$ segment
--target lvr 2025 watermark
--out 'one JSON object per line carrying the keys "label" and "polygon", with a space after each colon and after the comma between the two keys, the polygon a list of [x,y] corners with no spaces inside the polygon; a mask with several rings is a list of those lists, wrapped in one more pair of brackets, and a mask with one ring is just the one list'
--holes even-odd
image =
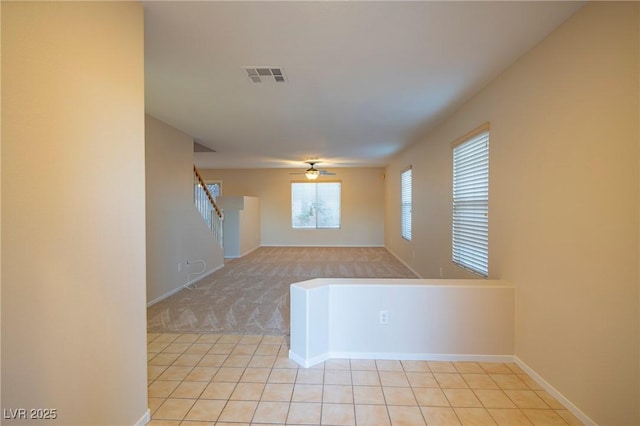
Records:
{"label": "lvr 2025 watermark", "polygon": [[2,418],[8,420],[22,420],[26,419],[37,420],[51,420],[56,419],[58,414],[56,409],[48,409],[36,408],[32,409],[20,408],[6,408],[2,410]]}

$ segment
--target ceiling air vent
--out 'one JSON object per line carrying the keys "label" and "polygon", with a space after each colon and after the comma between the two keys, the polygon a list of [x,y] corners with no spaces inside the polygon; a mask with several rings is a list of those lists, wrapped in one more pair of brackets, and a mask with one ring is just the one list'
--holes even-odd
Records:
{"label": "ceiling air vent", "polygon": [[286,78],[282,67],[277,67],[261,66],[259,67],[243,67],[248,77],[252,82],[256,83],[269,82],[284,83],[286,82]]}

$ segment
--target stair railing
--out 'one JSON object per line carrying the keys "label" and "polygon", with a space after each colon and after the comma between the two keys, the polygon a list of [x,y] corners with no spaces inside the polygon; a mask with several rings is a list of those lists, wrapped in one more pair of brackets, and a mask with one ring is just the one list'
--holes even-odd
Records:
{"label": "stair railing", "polygon": [[195,165],[194,166],[194,201],[197,208],[205,221],[211,230],[213,235],[222,249],[223,246],[223,213],[216,203],[214,198],[208,188]]}

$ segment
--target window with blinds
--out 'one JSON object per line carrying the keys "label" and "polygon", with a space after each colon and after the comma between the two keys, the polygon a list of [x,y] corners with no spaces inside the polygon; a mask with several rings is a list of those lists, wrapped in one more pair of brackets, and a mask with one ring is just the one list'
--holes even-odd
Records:
{"label": "window with blinds", "polygon": [[305,182],[303,183],[291,183],[292,207],[292,227],[296,229],[336,229],[340,228],[341,195],[341,182],[335,182],[311,183]]}
{"label": "window with blinds", "polygon": [[489,190],[489,127],[485,125],[468,136],[453,144],[453,215],[452,238],[452,256],[453,262],[484,277],[488,277],[488,212]]}
{"label": "window with blinds", "polygon": [[412,237],[412,169],[410,168],[401,174],[401,233],[402,237],[410,241]]}

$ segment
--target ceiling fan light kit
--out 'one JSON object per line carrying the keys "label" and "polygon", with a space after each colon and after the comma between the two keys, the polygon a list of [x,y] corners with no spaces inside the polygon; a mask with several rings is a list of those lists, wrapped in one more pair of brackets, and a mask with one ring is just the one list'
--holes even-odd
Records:
{"label": "ceiling fan light kit", "polygon": [[315,180],[319,177],[320,173],[318,170],[314,169],[310,169],[305,172],[305,174],[306,178],[310,180]]}
{"label": "ceiling fan light kit", "polygon": [[304,172],[294,172],[289,174],[304,174],[308,180],[316,180],[320,176],[335,175],[335,173],[329,172],[325,170],[320,170],[315,168],[315,164],[319,161],[307,161],[306,163],[311,167]]}

